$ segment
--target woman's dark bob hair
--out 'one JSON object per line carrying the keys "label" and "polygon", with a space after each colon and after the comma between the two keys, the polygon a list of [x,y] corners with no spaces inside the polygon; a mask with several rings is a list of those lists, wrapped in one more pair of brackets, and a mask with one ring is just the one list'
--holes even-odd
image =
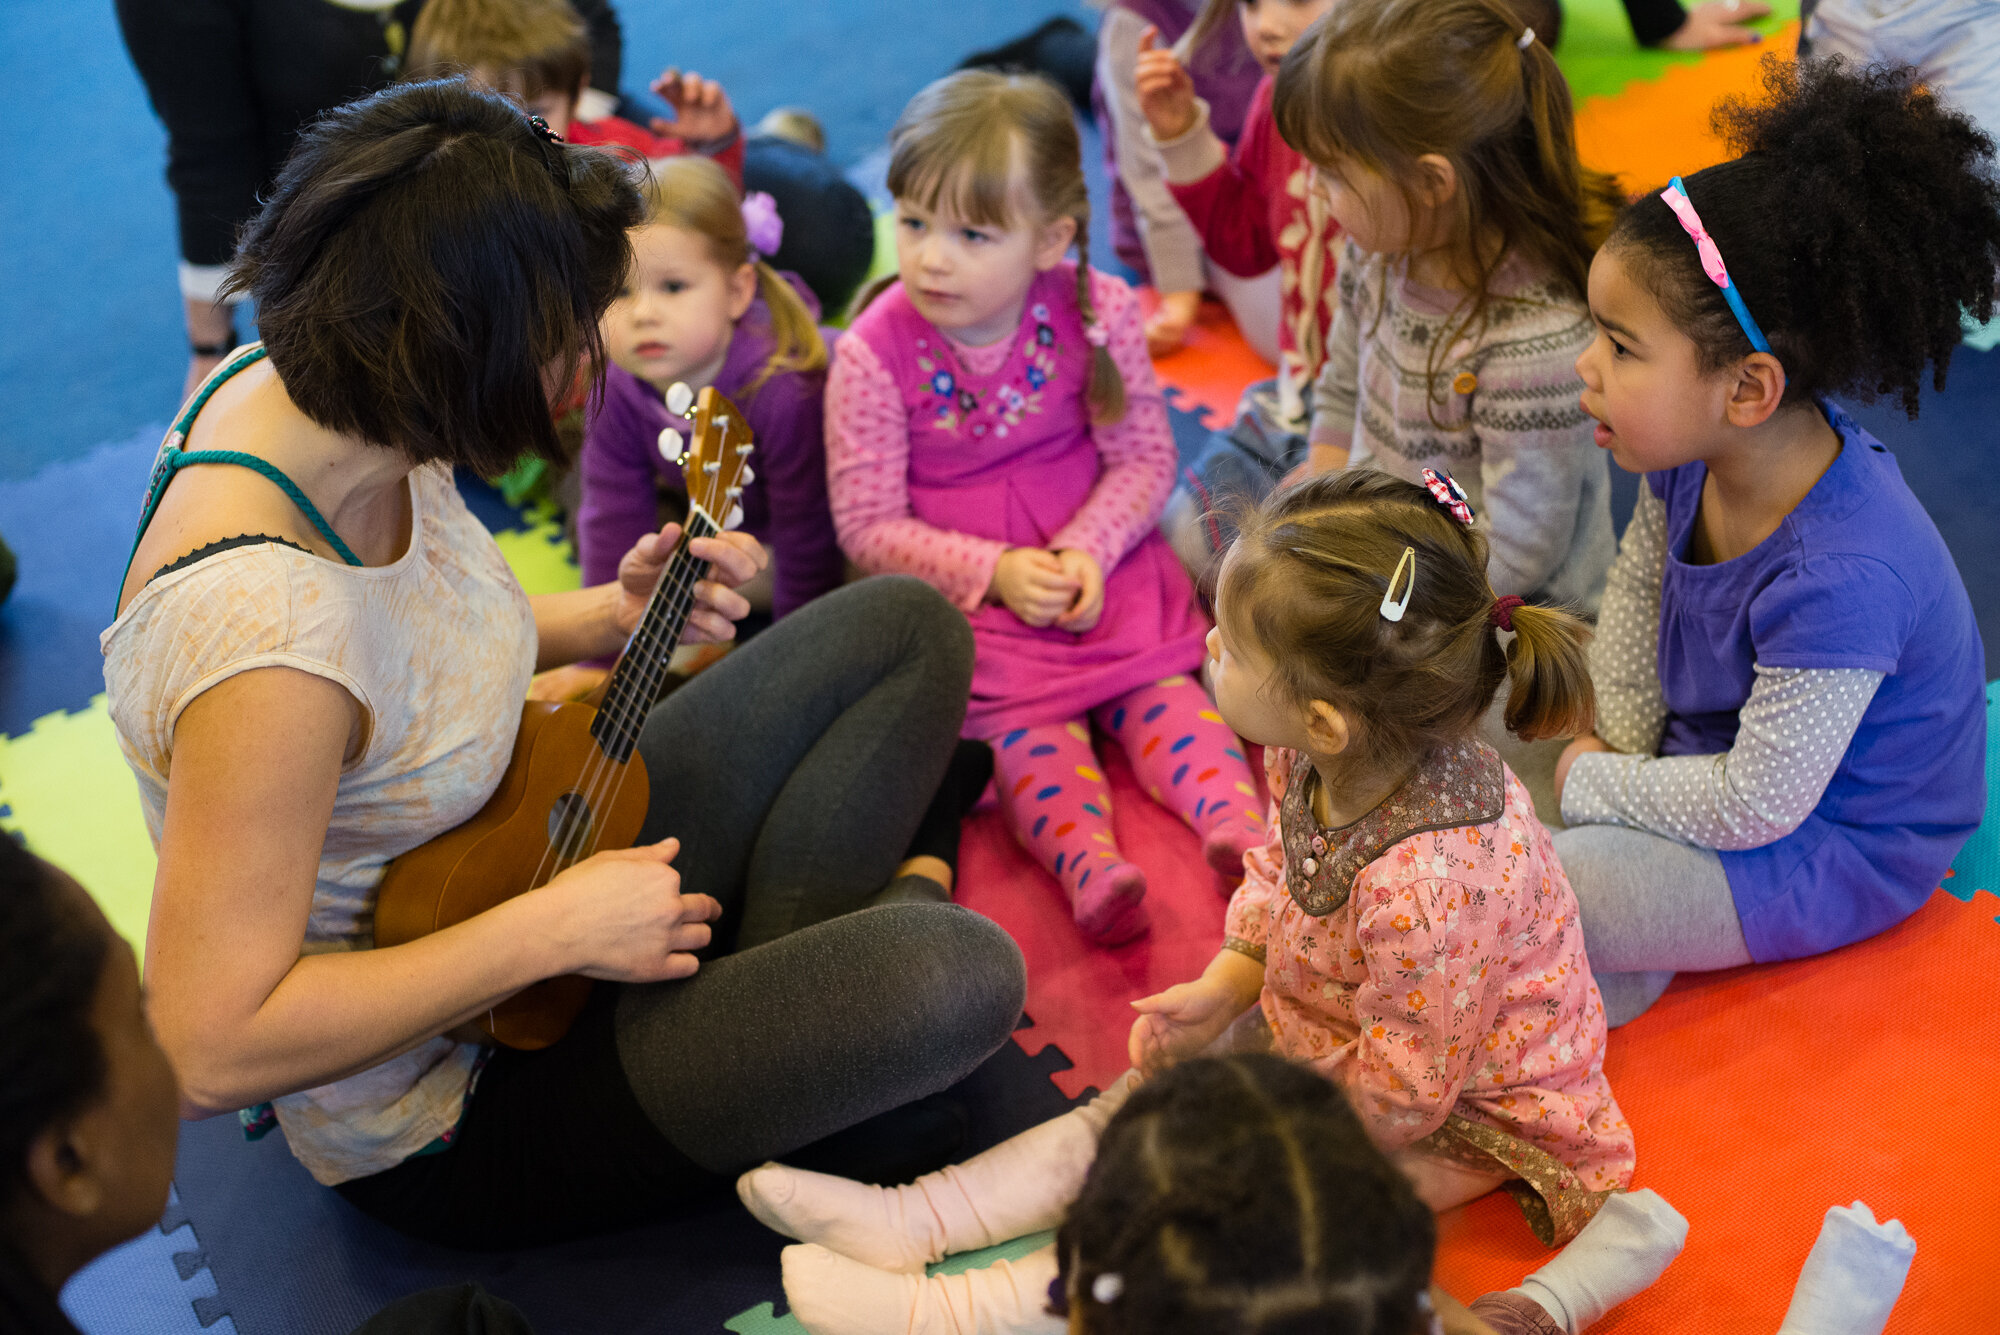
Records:
{"label": "woman's dark bob hair", "polygon": [[419,463],[442,460],[492,478],[529,453],[557,462],[563,457],[551,416],[551,391],[561,398],[584,367],[604,364],[597,319],[618,293],[631,262],[627,231],[643,219],[640,195],[620,162],[604,153],[544,140],[516,104],[457,79],[398,85],[330,111],[303,132],[263,209],[243,233],[226,292],[253,297],[268,357],[293,403],[315,423],[400,451]]}

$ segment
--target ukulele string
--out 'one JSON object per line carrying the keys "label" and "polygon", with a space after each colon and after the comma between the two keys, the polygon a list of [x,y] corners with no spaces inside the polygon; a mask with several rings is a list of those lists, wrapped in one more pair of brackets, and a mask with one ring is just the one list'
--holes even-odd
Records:
{"label": "ukulele string", "polygon": [[[620,778],[609,794],[614,803],[629,765],[614,761],[601,741],[597,743],[579,778],[576,790],[588,818],[569,820],[558,832],[559,838],[547,844],[538,877],[546,867],[549,875],[587,855],[581,844],[589,836],[593,853],[601,833],[602,816],[611,809],[604,800],[609,775],[615,768]],[[681,595],[670,565],[687,551],[684,539],[669,558],[670,568],[656,585],[641,623],[641,630],[627,646],[627,655],[638,652],[634,674],[619,686],[619,697],[609,709],[615,733],[632,723],[637,706],[629,702],[643,699],[648,689],[657,690],[657,681],[649,685],[644,680],[658,649],[644,630],[659,623],[652,617],[665,592],[670,605]]]}
{"label": "ukulele string", "polygon": [[[680,559],[691,556],[691,543],[698,537],[716,537],[722,530],[710,512],[716,492],[698,500],[690,486],[690,511],[669,567],[656,587],[639,632],[647,637],[630,700],[619,700],[618,727],[630,731],[636,749],[638,728],[655,703],[670,666],[670,653],[661,652],[668,640],[678,641],[694,602],[693,588],[709,570],[709,563]],[[719,483],[721,458],[731,454],[740,461],[741,451],[732,452],[728,444],[730,421],[724,416],[718,427],[715,464],[710,465],[699,450],[704,476],[713,468]],[[633,766],[629,763],[621,764],[604,810],[608,812],[616,803]],[[657,620],[651,617],[663,591],[670,589],[668,616]],[[594,853],[602,836],[602,823],[593,823],[589,850]],[[699,517],[710,531],[696,535],[693,522]],[[722,498],[733,502],[725,487]]]}
{"label": "ukulele string", "polygon": [[[671,654],[660,652],[668,635],[677,638],[694,603],[694,587],[706,572],[708,563],[693,561],[677,572],[667,614],[640,670],[639,687],[625,716],[625,723],[649,713],[667,674]],[[633,767],[629,762],[616,768],[616,777],[603,809],[607,812],[615,807]],[[589,852],[595,853],[602,835],[602,823],[593,823]]]}

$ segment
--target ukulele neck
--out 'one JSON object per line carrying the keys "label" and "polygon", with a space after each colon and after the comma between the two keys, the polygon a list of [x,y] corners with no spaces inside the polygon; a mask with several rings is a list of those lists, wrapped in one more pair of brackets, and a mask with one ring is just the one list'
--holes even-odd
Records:
{"label": "ukulele neck", "polygon": [[622,763],[630,757],[652,706],[658,699],[672,654],[679,643],[694,602],[694,585],[708,574],[709,563],[694,557],[688,547],[692,540],[716,535],[721,529],[702,507],[695,506],[637,625],[613,671],[590,731],[607,757]]}

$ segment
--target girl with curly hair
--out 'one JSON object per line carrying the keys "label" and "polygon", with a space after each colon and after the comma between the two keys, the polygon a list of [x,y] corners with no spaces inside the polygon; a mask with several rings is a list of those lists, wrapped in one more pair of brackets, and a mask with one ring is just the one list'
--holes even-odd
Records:
{"label": "girl with curly hair", "polygon": [[1885,931],[1925,902],[1984,811],[1984,654],[1971,606],[1949,551],[1885,448],[1830,398],[1890,394],[1914,418],[1927,365],[1940,388],[1965,313],[1991,318],[2000,256],[2000,197],[1992,140],[1917,84],[1911,69],[1767,65],[1768,101],[1723,106],[1716,120],[1743,156],[1673,182],[1629,207],[1591,268],[1589,294],[1598,336],[1577,361],[1598,444],[1646,480],[1609,581],[1591,663],[1599,704],[1597,730],[1571,743],[1555,773],[1566,830],[1556,844],[1575,889],[1613,1024],[1644,1011],[1675,972],[1811,956]]}

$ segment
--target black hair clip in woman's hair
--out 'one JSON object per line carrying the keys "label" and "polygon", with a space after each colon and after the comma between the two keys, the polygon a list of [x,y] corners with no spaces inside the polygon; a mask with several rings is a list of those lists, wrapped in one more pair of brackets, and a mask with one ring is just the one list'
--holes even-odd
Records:
{"label": "black hair clip in woman's hair", "polygon": [[540,115],[530,113],[527,118],[530,125],[540,137],[550,144],[561,145],[565,142]]}

